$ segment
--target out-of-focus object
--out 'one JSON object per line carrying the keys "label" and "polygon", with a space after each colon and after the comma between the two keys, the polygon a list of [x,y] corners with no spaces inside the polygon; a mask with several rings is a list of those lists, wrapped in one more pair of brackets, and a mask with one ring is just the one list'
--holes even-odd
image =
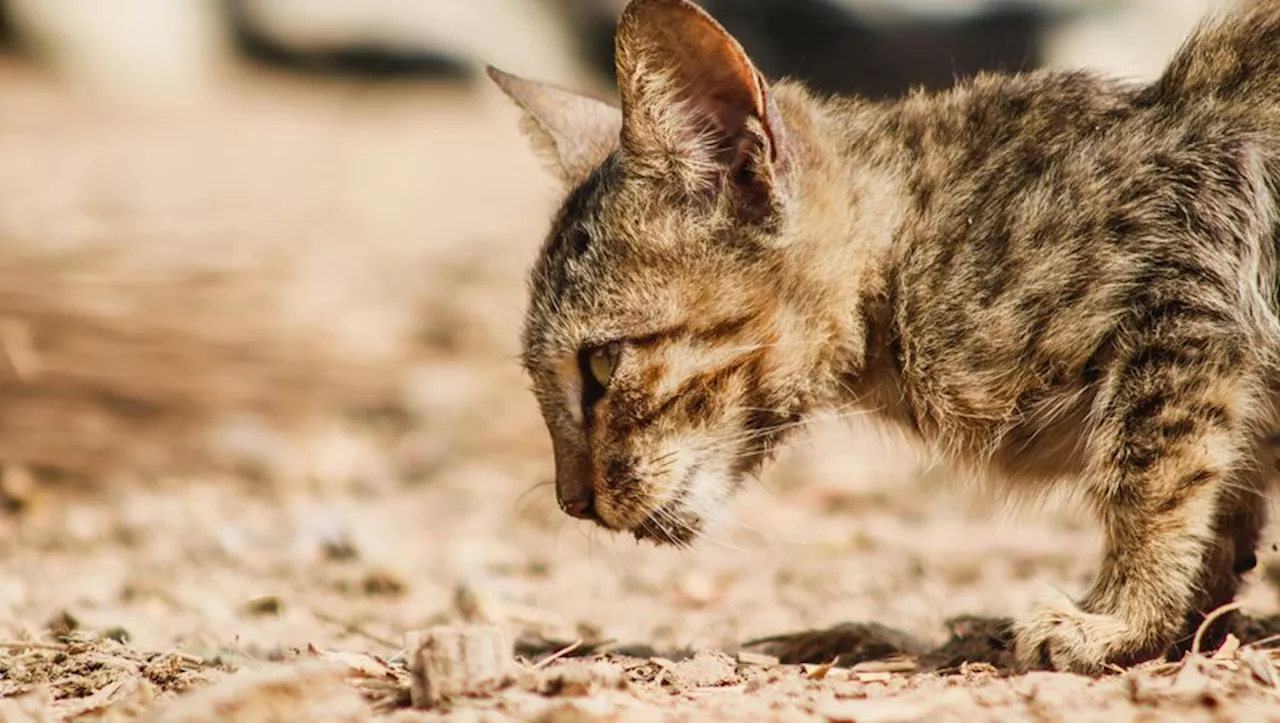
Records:
{"label": "out-of-focus object", "polygon": [[1136,81],[1151,81],[1159,75],[1179,44],[1206,14],[1229,7],[1231,0],[1127,0],[1123,2],[1092,2],[1087,10],[1051,27],[1045,39],[1045,64],[1057,67],[1088,67],[1110,75]]}
{"label": "out-of-focus object", "polygon": [[[941,89],[980,71],[1017,71],[1036,67],[1041,64],[1040,38],[1067,4],[1078,4],[1078,0],[696,0],[734,35],[768,77],[793,77],[824,93],[854,93],[873,98],[895,97],[914,87]],[[612,76],[613,29],[625,0],[571,0],[566,3],[584,52],[597,69]]]}
{"label": "out-of-focus object", "polygon": [[[1031,70],[1043,66],[1088,68],[1137,80],[1154,78],[1193,24],[1212,8],[1225,6],[1232,0],[696,0],[736,36],[769,77],[791,76],[823,92],[858,94],[875,98],[899,96],[913,87],[939,90],[978,72]],[[613,29],[625,0],[564,0],[571,22],[592,65],[610,77],[612,73]]]}
{"label": "out-of-focus object", "polygon": [[842,93],[851,92],[874,98],[898,96],[913,87],[940,89],[981,71],[1017,71],[1040,65],[1038,38],[1052,18],[1038,3],[1014,2],[934,2],[893,0],[702,0],[702,5],[725,25],[741,42],[766,75],[798,77],[822,92]]}
{"label": "out-of-focus object", "polygon": [[514,666],[512,645],[501,627],[490,625],[440,625],[421,631],[413,631],[406,635],[406,654],[413,677],[411,691],[412,704],[418,708],[433,708],[452,698],[478,694],[498,686],[510,676]]}
{"label": "out-of-focus object", "polygon": [[152,103],[190,100],[208,92],[232,55],[311,75],[362,79],[475,77],[487,62],[525,68],[532,74],[572,84],[588,84],[597,77],[588,72],[565,18],[574,11],[557,0],[189,0],[0,0],[0,29],[74,85],[111,99]]}
{"label": "out-of-focus object", "polygon": [[24,45],[75,86],[110,99],[147,104],[184,102],[197,99],[213,87],[228,58],[230,50],[218,0],[112,0],[105,2],[78,0],[6,0],[5,13],[12,30]]}
{"label": "out-of-focus object", "polygon": [[[207,91],[231,49],[250,59],[310,75],[364,78],[474,78],[485,63],[522,68],[528,77],[585,89],[612,82],[614,26],[626,0],[109,0],[0,0],[0,8],[7,8],[14,33],[75,83],[118,98],[175,101]],[[898,96],[914,87],[938,90],[979,72],[1030,70],[1041,66],[1086,67],[1137,80],[1154,78],[1191,26],[1208,11],[1232,0],[697,0],[742,42],[767,76],[792,76],[825,93],[854,93],[875,98]]]}
{"label": "out-of-focus object", "polygon": [[227,0],[241,44],[261,57],[305,69],[359,73],[362,67],[387,74],[413,74],[434,63],[444,66],[453,63],[469,74],[482,68],[485,63],[529,69],[529,74],[570,83],[585,81],[585,70],[555,0]]}

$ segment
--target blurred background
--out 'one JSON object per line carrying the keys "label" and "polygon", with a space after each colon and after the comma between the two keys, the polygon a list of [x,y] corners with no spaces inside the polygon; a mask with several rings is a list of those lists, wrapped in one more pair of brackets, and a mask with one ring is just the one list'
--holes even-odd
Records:
{"label": "blurred background", "polygon": [[[496,348],[510,350],[522,306],[513,279],[532,257],[556,191],[534,164],[511,125],[515,114],[480,72],[486,63],[595,94],[612,94],[612,36],[624,0],[112,0],[0,0],[0,182],[0,238],[11,257],[10,282],[0,293],[14,308],[0,326],[19,403],[33,406],[0,422],[0,451],[10,464],[58,476],[83,456],[135,465],[180,457],[170,438],[147,449],[150,434],[201,434],[203,421],[241,408],[261,415],[346,405],[396,406],[404,363],[445,336],[492,334]],[[1081,66],[1136,80],[1150,79],[1213,0],[701,0],[770,76],[799,78],[820,91],[889,99],[913,88],[939,89],[978,72]],[[63,425],[63,413],[90,419],[83,434]],[[50,341],[67,334],[101,334],[73,344]],[[473,278],[491,274],[507,297]],[[472,318],[472,305],[489,309],[494,317]],[[67,433],[46,435],[45,423]]]}
{"label": "blurred background", "polygon": [[[393,653],[403,632],[442,619],[490,619],[511,626],[515,635],[641,641],[656,647],[729,646],[753,636],[850,620],[876,620],[933,639],[956,613],[1011,614],[1047,581],[1074,592],[1087,580],[1097,543],[1089,523],[1070,508],[1003,516],[956,501],[952,476],[876,435],[823,421],[735,504],[731,521],[692,553],[653,550],[572,522],[555,508],[547,437],[516,361],[525,277],[561,191],[516,131],[517,113],[483,76],[483,64],[607,96],[612,88],[611,46],[620,0],[0,0],[0,635],[22,639],[110,632],[144,649],[180,647],[200,655],[266,659],[307,643]],[[704,0],[768,75],[801,78],[821,90],[890,98],[916,86],[940,88],[980,71],[1082,66],[1137,80],[1152,78],[1212,0]],[[1274,608],[1274,593],[1258,587],[1250,604]],[[11,674],[0,693],[26,690]]]}
{"label": "blurred background", "polygon": [[[613,27],[626,0],[478,0],[462,3],[373,0],[357,3],[346,0],[124,0],[99,8],[74,0],[3,0],[0,4],[0,32],[9,47],[40,60],[77,85],[132,97],[192,96],[207,92],[230,63],[283,70],[318,78],[477,80],[477,67],[489,61],[567,83],[610,82]],[[1046,65],[1091,67],[1136,78],[1154,75],[1172,47],[1207,9],[1223,5],[1221,0],[702,0],[702,4],[739,38],[768,76],[794,76],[828,92],[855,92],[875,97],[894,96],[915,85],[936,89],[981,70],[1021,70]]]}

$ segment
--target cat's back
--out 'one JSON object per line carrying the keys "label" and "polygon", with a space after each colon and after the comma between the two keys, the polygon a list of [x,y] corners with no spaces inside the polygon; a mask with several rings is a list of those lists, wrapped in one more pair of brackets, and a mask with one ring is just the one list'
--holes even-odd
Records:
{"label": "cat's back", "polygon": [[1222,315],[1208,320],[1253,336],[1255,344],[1274,345],[1277,229],[1280,181],[1280,126],[1270,105],[1226,94],[1191,100],[1080,73],[1041,72],[1022,75],[981,77],[944,94],[907,98],[892,110],[889,124],[909,160],[902,169],[904,188],[917,212],[903,224],[888,265],[892,332],[909,415],[927,436],[944,436],[951,447],[983,444],[994,436],[1017,439],[1020,427],[1042,429],[1047,418],[1077,418],[1088,409],[1095,381],[1130,334],[1172,313]]}
{"label": "cat's back", "polygon": [[[1144,87],[1086,72],[1041,71],[1017,75],[983,75],[938,95],[916,94],[887,109],[885,129],[905,152],[905,190],[920,213],[903,231],[906,273],[916,260],[924,267],[951,266],[947,279],[963,283],[987,279],[981,298],[989,304],[1014,280],[1001,273],[1028,260],[1005,256],[1023,251],[1044,259],[1043,268],[1071,269],[1064,254],[1095,260],[1097,254],[1136,261],[1172,253],[1188,228],[1207,238],[1189,251],[1212,249],[1215,237],[1223,253],[1240,255],[1230,236],[1248,236],[1251,224],[1265,224],[1280,198],[1280,1],[1255,0],[1220,18],[1208,20],[1183,44],[1160,79]],[[973,252],[972,267],[953,254]]]}

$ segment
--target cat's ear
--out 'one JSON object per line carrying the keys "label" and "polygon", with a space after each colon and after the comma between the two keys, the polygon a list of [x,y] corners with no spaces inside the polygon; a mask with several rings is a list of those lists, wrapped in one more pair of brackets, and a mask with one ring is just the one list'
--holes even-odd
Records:
{"label": "cat's ear", "polygon": [[786,132],[768,84],[737,41],[705,11],[686,0],[633,0],[622,14],[616,39],[616,66],[623,110],[622,146],[629,159],[673,177],[691,193],[708,195],[730,190],[739,212],[760,217],[786,198],[785,175],[789,166]]}
{"label": "cat's ear", "polygon": [[619,109],[602,101],[548,84],[522,78],[489,66],[486,71],[496,85],[523,110],[521,128],[530,139],[534,149],[567,185],[575,185],[585,179],[618,146],[623,117]]}

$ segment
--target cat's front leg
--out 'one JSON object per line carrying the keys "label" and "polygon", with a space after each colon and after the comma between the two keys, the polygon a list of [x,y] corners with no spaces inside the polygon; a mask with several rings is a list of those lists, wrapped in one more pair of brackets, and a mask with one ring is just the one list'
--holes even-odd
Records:
{"label": "cat's front leg", "polygon": [[[1105,547],[1100,572],[1090,589],[1078,603],[1059,595],[1044,596],[1015,627],[1018,658],[1022,665],[1096,674],[1114,665],[1127,666],[1163,655],[1207,600],[1202,589],[1215,575],[1216,550],[1231,541],[1216,521],[1233,518],[1228,508],[1253,501],[1237,494],[1249,476],[1261,384],[1235,339],[1205,337],[1155,340],[1135,348],[1108,371],[1095,408],[1098,423],[1089,440],[1087,489],[1105,529]],[[1231,550],[1229,555],[1245,557],[1253,551]]]}

